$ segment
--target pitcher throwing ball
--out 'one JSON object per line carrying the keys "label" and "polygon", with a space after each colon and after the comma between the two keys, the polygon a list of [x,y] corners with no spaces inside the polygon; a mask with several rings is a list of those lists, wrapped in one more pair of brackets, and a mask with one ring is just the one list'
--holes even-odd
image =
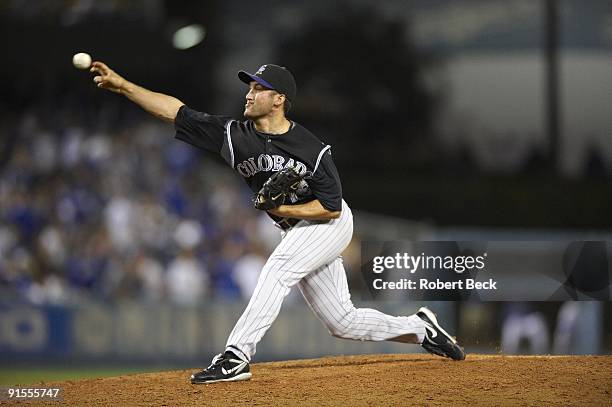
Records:
{"label": "pitcher throwing ball", "polygon": [[341,182],[332,158],[331,148],[301,125],[286,117],[296,99],[296,83],[290,71],[283,67],[271,64],[264,65],[254,73],[239,71],[238,78],[248,86],[243,120],[199,112],[187,106],[176,98],[147,90],[128,81],[101,62],[94,62],[91,68],[97,86],[123,95],[150,113],[175,125],[177,138],[194,146],[220,155],[245,181],[254,193],[254,207],[267,212],[281,230],[282,239],[265,264],[249,303],[230,334],[224,351],[215,357],[207,368],[190,376],[192,384],[251,379],[249,363],[256,351],[256,346],[277,317],[284,298],[296,284],[312,310],[334,336],[347,339],[375,341],[391,341],[420,344],[431,353],[456,360],[464,360],[465,353],[455,340],[440,326],[433,312],[424,307],[412,316],[390,316],[373,309],[356,308],[351,301],[345,272],[340,254],[350,242],[353,231],[352,212],[342,197]]}

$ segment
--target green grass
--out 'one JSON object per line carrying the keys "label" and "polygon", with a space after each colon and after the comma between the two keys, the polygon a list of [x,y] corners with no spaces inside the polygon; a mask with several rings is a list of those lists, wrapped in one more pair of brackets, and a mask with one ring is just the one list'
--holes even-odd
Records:
{"label": "green grass", "polygon": [[152,367],[147,368],[129,367],[124,368],[118,367],[109,368],[99,367],[80,367],[76,368],[64,367],[48,367],[8,368],[4,367],[0,369],[0,386],[13,385],[19,385],[37,383],[42,381],[46,382],[55,381],[74,380],[90,378],[116,376],[135,373],[159,371],[160,369]]}

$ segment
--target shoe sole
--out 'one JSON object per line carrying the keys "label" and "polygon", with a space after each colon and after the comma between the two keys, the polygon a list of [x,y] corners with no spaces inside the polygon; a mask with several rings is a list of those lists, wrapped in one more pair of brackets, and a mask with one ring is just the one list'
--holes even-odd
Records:
{"label": "shoe sole", "polygon": [[426,307],[422,307],[417,311],[424,313],[441,333],[446,337],[455,345],[457,345],[457,341],[450,335],[439,325],[436,317],[434,313],[427,308]]}
{"label": "shoe sole", "polygon": [[193,384],[205,384],[222,382],[243,381],[249,380],[252,376],[253,375],[249,372],[245,373],[242,373],[235,376],[229,378],[216,380],[206,381],[197,381],[191,380],[192,385]]}

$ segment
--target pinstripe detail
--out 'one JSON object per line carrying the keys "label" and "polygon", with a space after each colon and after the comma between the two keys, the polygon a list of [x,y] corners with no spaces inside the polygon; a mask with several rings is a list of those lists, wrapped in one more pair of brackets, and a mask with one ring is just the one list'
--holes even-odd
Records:
{"label": "pinstripe detail", "polygon": [[[296,283],[309,306],[316,315],[328,328],[333,335],[343,338],[374,341],[393,340],[403,335],[414,334],[415,340],[422,340],[424,333],[423,321],[414,315],[407,317],[396,317],[387,315],[372,309],[359,309],[354,307],[351,301],[345,272],[340,254],[349,243],[353,230],[352,213],[344,201],[340,218],[324,223],[302,222],[283,234],[283,238],[266,263],[248,305],[229,336],[227,343],[228,350],[238,349],[250,360],[255,353],[257,344],[277,317],[285,297]],[[320,153],[320,158],[329,146]]]}
{"label": "pinstripe detail", "polygon": [[[278,314],[282,300],[288,294],[291,287],[297,283],[304,274],[310,271],[306,269],[301,273],[298,271],[303,270],[303,266],[297,267],[297,272],[293,271],[295,266],[294,265],[288,266],[290,260],[286,260],[283,264],[274,266],[272,270],[285,270],[280,280],[281,284],[284,282],[281,292],[273,291],[274,298],[267,311],[263,312],[263,315],[269,315],[271,308],[276,307],[276,308],[269,317],[265,324],[266,329],[270,326]],[[309,244],[303,248],[303,244],[297,247],[292,246],[293,251],[302,254],[301,258],[296,259],[296,262],[302,259],[311,260],[307,257],[317,251],[313,249],[305,250],[311,245]],[[321,227],[327,225],[315,225],[310,227],[312,231],[307,238],[299,238],[303,242],[311,242],[318,240],[311,236],[317,232],[321,232]],[[288,281],[284,278],[288,274],[292,275],[297,274],[297,276]],[[247,341],[252,339],[253,336],[257,336],[259,330],[255,330],[251,336],[247,337]],[[306,228],[300,228],[298,229],[292,229],[289,233],[293,231],[300,232],[305,232]],[[282,241],[280,247],[283,243],[287,244],[294,239]],[[329,234],[327,240],[332,240],[334,234]],[[269,298],[273,297],[272,294],[266,301],[267,304]],[[333,245],[328,249],[333,250]],[[282,296],[278,295],[282,293]]]}
{"label": "pinstripe detail", "polygon": [[[328,304],[337,298],[326,284],[325,278],[313,277],[309,276],[300,283],[300,288],[305,297],[317,315],[332,332],[350,333],[350,335],[342,334],[338,336],[352,339],[385,340],[409,333],[413,333],[414,329],[408,329],[413,325],[420,326],[423,332],[423,324],[416,316],[410,317],[414,321],[406,321],[406,317],[392,317],[371,309],[355,309],[349,301],[349,307],[344,307],[340,304],[335,304],[336,308],[330,309]],[[345,324],[346,316],[353,315],[350,319]],[[329,295],[325,295],[323,287],[327,289]],[[349,286],[345,284],[347,292]],[[368,320],[375,323],[367,323]],[[366,333],[361,335],[360,331]]]}
{"label": "pinstripe detail", "polygon": [[[357,325],[354,321],[361,319],[363,325],[363,321],[367,315],[359,315],[356,308],[353,307],[351,303],[349,307],[343,307],[342,304],[330,304],[330,299],[333,300],[333,298],[326,296],[319,297],[319,294],[323,294],[324,289],[321,287],[326,287],[328,292],[329,293],[334,294],[326,286],[324,280],[317,280],[313,279],[311,282],[312,287],[312,297],[313,303],[317,305],[325,324],[334,331],[339,332],[347,332],[352,325]],[[360,330],[353,326],[353,331]],[[331,308],[329,307],[336,305],[337,307]],[[359,311],[366,311],[366,309],[362,309]]]}
{"label": "pinstripe detail", "polygon": [[[316,251],[308,248],[317,240],[314,235],[324,226],[331,226],[327,224],[306,224],[309,226],[295,227],[287,232],[285,237],[270,257],[263,270],[254,293],[243,315],[230,335],[228,342],[234,344],[242,340],[248,343],[254,338],[264,336],[259,334],[260,328],[253,329],[253,325],[257,325],[262,328],[267,329],[279,313],[282,300],[288,294],[290,287],[297,283],[302,276],[291,277],[294,273],[288,263],[292,261],[296,262],[308,257]],[[262,287],[269,285],[268,279],[280,270],[284,270],[281,276],[266,290],[265,299],[262,304],[256,305],[254,300],[258,297]],[[348,209],[343,223],[353,223]],[[291,258],[293,253],[300,253],[303,255],[296,258]],[[327,239],[333,238],[335,234],[329,232]],[[284,286],[278,287],[278,282],[285,282]],[[257,313],[256,317],[251,316],[253,310]],[[287,257],[283,262],[279,257]],[[340,218],[332,223],[336,223],[344,217]],[[270,315],[271,308],[275,309]],[[248,352],[242,348],[245,354]]]}
{"label": "pinstripe detail", "polygon": [[230,153],[231,163],[231,167],[234,168],[234,160],[235,162],[233,147],[231,137],[231,124],[235,121],[233,120],[229,120],[226,125],[226,128],[225,126],[227,140]]}
{"label": "pinstripe detail", "polygon": [[[284,239],[273,253],[262,271],[259,280],[263,278],[263,282],[260,286],[260,281],[258,281],[255,292],[261,291],[261,287],[267,286],[268,277],[274,274],[274,270],[280,269],[276,264],[275,253],[277,253],[285,241]],[[266,299],[264,303],[258,311],[264,315],[268,312],[262,313],[261,310],[265,309],[270,299],[275,299],[278,297],[266,293]],[[249,319],[250,311],[254,308],[251,304],[256,296],[256,294],[254,293],[245,312],[245,320]],[[274,283],[274,287],[268,291],[274,293],[279,291],[274,289],[279,281],[285,281],[286,272]],[[316,230],[312,229],[308,237],[302,240],[304,244],[309,241]],[[242,331],[248,331],[255,322],[253,319],[248,326],[243,327]],[[282,297],[283,298],[288,294],[288,290]],[[233,336],[233,331],[230,337],[230,340]],[[276,314],[280,311],[280,306],[279,309]],[[242,337],[240,333],[239,337]],[[236,327],[238,327],[238,323]]]}
{"label": "pinstripe detail", "polygon": [[324,153],[332,147],[330,145],[326,145],[320,152],[317,158],[317,160],[313,170],[313,174],[315,173],[318,167]]}

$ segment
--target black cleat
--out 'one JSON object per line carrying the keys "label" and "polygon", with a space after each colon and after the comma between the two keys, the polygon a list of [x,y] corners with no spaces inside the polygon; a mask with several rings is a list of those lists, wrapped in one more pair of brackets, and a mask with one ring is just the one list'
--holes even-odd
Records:
{"label": "black cleat", "polygon": [[416,315],[425,322],[425,337],[421,346],[430,353],[455,360],[465,360],[465,353],[463,349],[454,338],[449,335],[438,323],[435,315],[432,311],[425,307],[421,307],[418,311]]}
{"label": "black cleat", "polygon": [[202,371],[192,374],[190,379],[192,384],[199,384],[220,382],[249,380],[252,375],[250,372],[249,363],[239,359],[236,355],[229,351],[224,352],[226,353],[216,355],[213,359],[211,365]]}

